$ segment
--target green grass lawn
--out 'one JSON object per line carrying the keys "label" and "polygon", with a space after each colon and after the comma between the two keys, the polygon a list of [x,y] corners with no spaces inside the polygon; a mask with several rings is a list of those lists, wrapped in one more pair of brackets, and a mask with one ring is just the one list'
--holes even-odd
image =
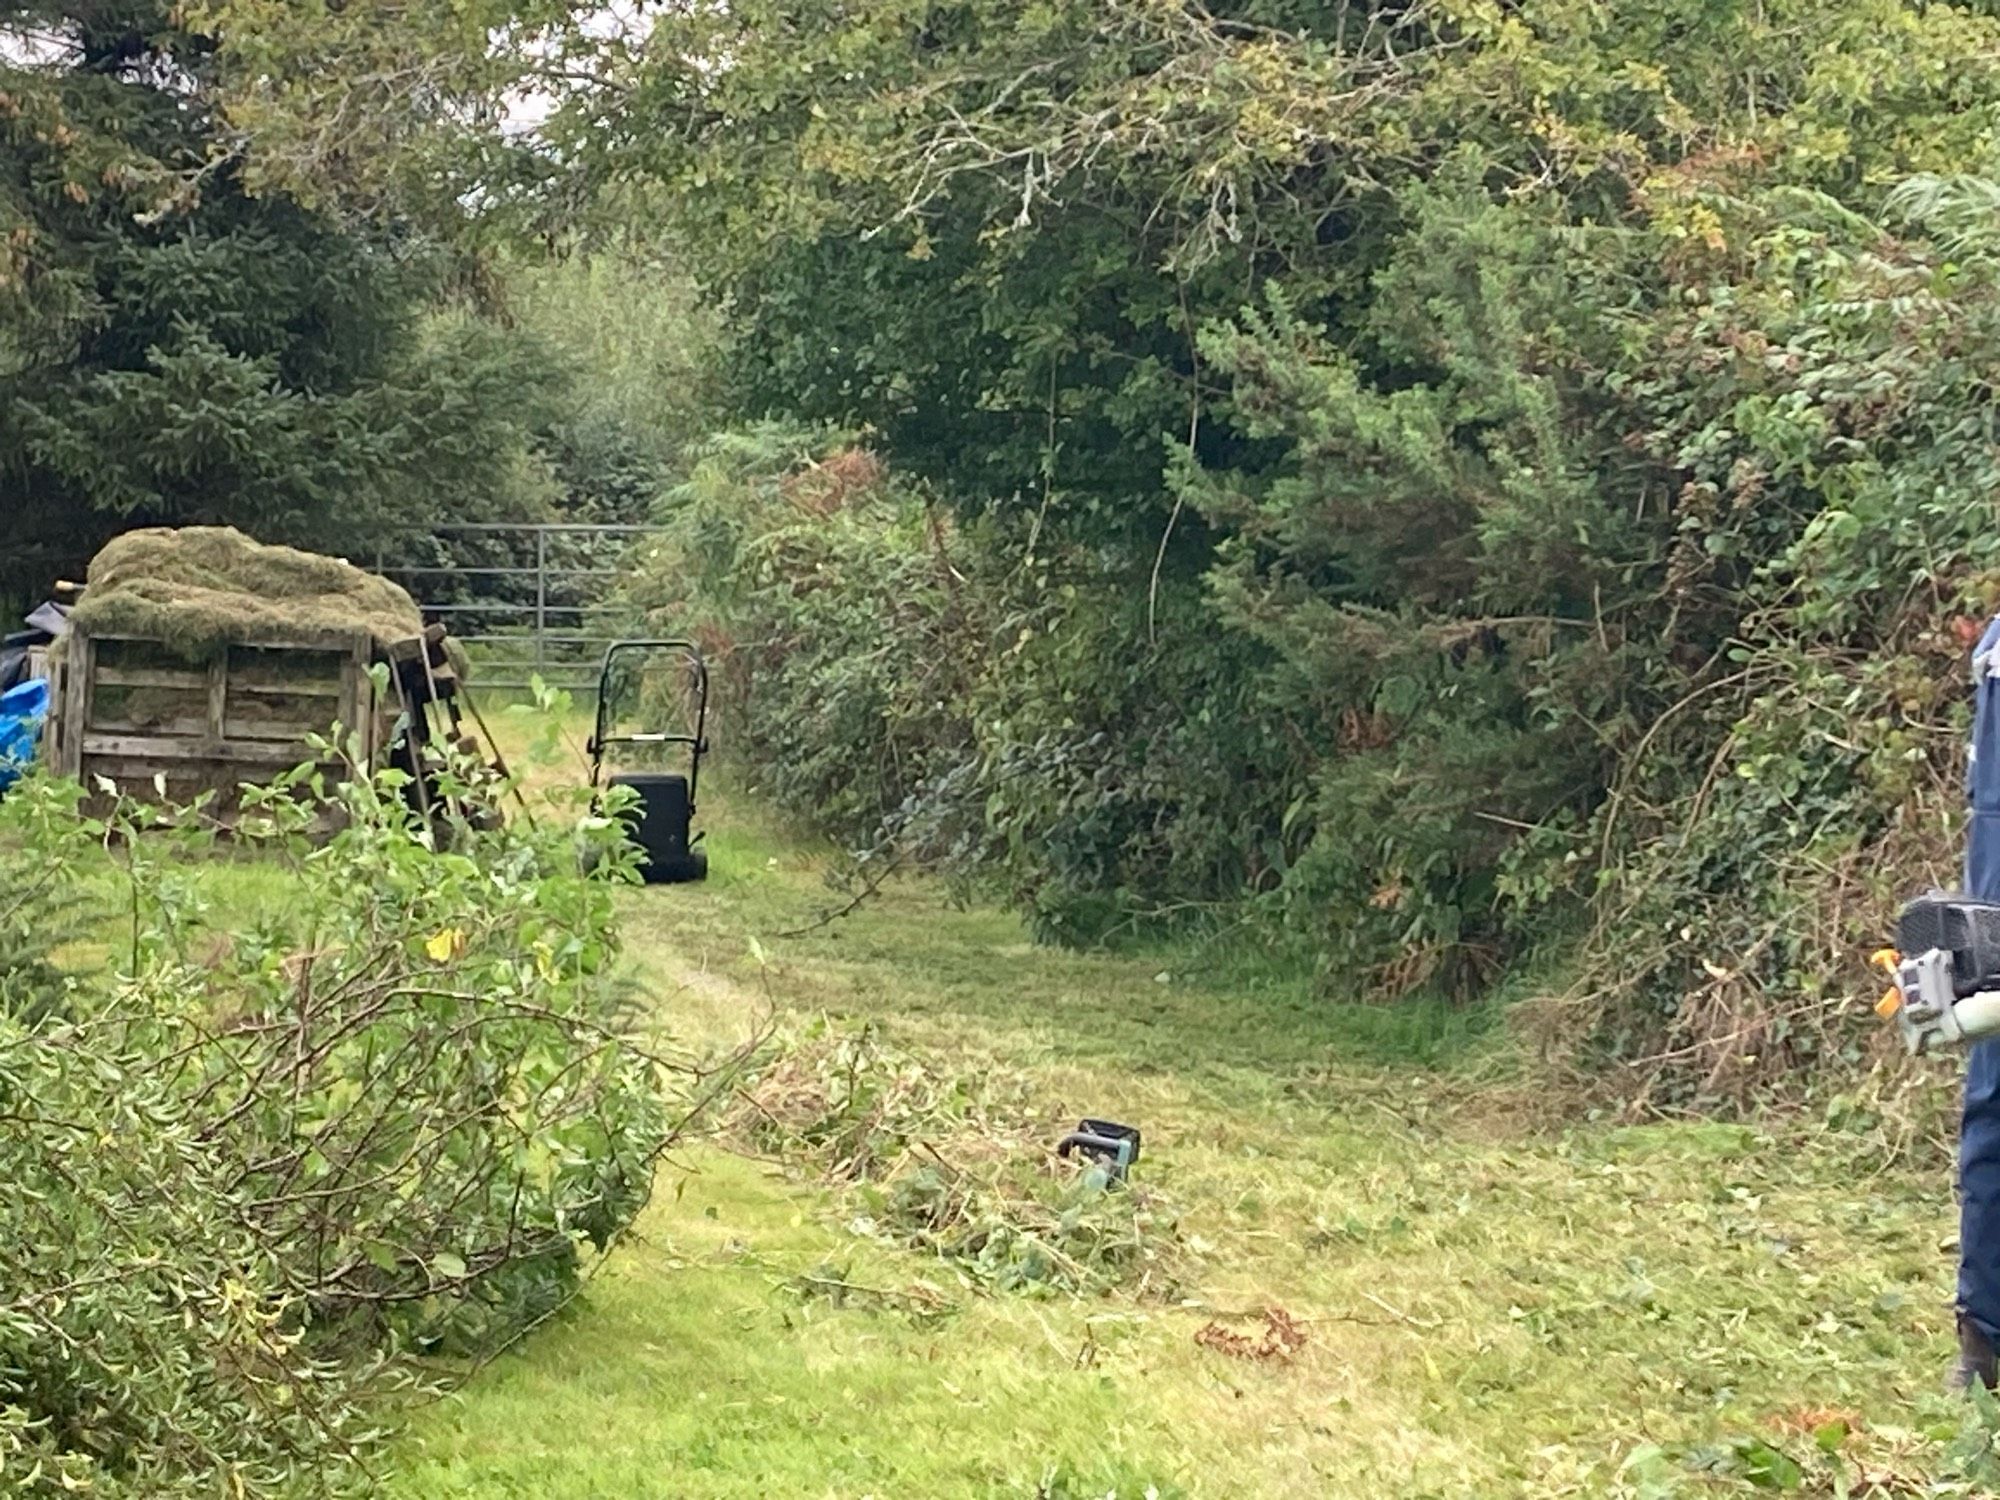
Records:
{"label": "green grass lawn", "polygon": [[[1960,1411],[1935,1393],[1948,1342],[1954,1220],[1948,1159],[1876,1171],[1868,1137],[1729,1125],[1567,1125],[1533,1091],[1453,1059],[1415,1067],[1442,1025],[1314,1000],[1299,986],[1189,954],[1083,955],[1034,948],[1011,916],[952,907],[932,883],[900,880],[840,922],[782,939],[831,905],[820,853],[784,839],[747,809],[718,805],[709,883],[628,896],[632,958],[664,1032],[692,1049],[728,1050],[776,1014],[865,1018],[936,1075],[1010,1079],[1025,1133],[1094,1113],[1136,1122],[1147,1134],[1137,1178],[1178,1206],[1186,1278],[1177,1295],[1028,1296],[995,1291],[855,1227],[856,1194],[705,1141],[663,1167],[654,1207],[570,1312],[416,1419],[389,1457],[387,1491],[406,1500],[519,1497],[1313,1496],[1700,1495],[1800,1486],[1805,1493],[1929,1494],[1945,1454]],[[1196,1339],[1211,1323],[1254,1336],[1271,1306],[1297,1320],[1307,1339],[1291,1359],[1248,1359]]]}

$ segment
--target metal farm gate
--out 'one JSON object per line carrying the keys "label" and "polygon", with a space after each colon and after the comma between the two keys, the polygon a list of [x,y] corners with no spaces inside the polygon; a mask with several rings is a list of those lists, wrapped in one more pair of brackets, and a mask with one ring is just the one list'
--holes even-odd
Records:
{"label": "metal farm gate", "polygon": [[429,618],[441,619],[472,656],[479,687],[505,692],[526,691],[536,677],[583,700],[594,696],[603,648],[620,634],[614,584],[636,547],[660,528],[645,525],[460,523],[383,540],[372,559],[375,570],[406,587]]}

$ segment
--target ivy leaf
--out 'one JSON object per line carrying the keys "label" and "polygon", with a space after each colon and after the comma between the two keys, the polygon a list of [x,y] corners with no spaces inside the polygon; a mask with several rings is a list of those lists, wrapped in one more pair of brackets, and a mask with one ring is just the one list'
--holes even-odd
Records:
{"label": "ivy leaf", "polygon": [[1797,1463],[1779,1449],[1759,1439],[1749,1439],[1738,1445],[1737,1454],[1743,1466],[1744,1477],[1758,1488],[1788,1491],[1798,1489],[1803,1480],[1803,1471]]}

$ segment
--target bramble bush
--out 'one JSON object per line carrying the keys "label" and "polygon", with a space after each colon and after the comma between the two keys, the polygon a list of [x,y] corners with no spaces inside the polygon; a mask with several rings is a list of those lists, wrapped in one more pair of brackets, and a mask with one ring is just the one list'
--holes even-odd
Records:
{"label": "bramble bush", "polygon": [[[335,788],[303,769],[251,800],[225,853],[199,808],[160,809],[117,798],[102,816],[84,817],[77,786],[30,777],[0,805],[0,889],[23,889],[44,878],[94,895],[105,920],[53,947],[31,923],[8,928],[7,963],[35,979],[0,1011],[0,1167],[11,1187],[0,1213],[0,1487],[14,1495],[278,1495],[367,1486],[367,1454],[382,1433],[387,1400],[437,1379],[439,1370],[492,1353],[561,1305],[647,1199],[655,1160],[679,1127],[665,1100],[665,1063],[645,1048],[617,978],[613,884],[631,858],[614,827],[596,816],[453,830],[448,849],[409,812],[393,773]],[[323,842],[309,836],[330,811],[342,826]],[[604,875],[579,875],[579,839]]]}
{"label": "bramble bush", "polygon": [[712,439],[662,507],[669,526],[624,584],[626,603],[660,633],[678,634],[692,626],[711,658],[724,739],[777,804],[853,841],[865,841],[921,787],[964,755],[972,737],[965,701],[996,623],[985,619],[991,588],[963,576],[954,561],[956,527],[905,486],[890,485],[878,461],[837,434],[772,422]]}

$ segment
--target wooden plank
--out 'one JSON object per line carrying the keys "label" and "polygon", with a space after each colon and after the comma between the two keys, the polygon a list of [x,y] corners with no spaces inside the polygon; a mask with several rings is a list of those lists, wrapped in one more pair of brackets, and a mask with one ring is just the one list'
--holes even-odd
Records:
{"label": "wooden plank", "polygon": [[[229,655],[228,699],[220,731],[222,739],[303,741],[307,736],[328,734],[342,715],[350,657],[324,653],[273,653],[250,647],[235,647]],[[288,672],[286,667],[310,665],[320,674],[309,680]]]}
{"label": "wooden plank", "polygon": [[249,696],[307,697],[341,701],[346,695],[345,682],[305,681],[290,685],[271,683],[246,682],[232,678],[229,690],[234,694]]}
{"label": "wooden plank", "polygon": [[62,661],[51,662],[50,685],[50,709],[45,736],[45,752],[49,766],[57,774],[68,774],[64,745],[65,717],[66,672]]}
{"label": "wooden plank", "polygon": [[361,740],[363,727],[359,719],[359,691],[355,676],[355,659],[351,656],[342,663],[339,697],[336,710],[339,734],[343,749],[351,741],[365,766],[367,751]]}
{"label": "wooden plank", "polygon": [[137,735],[179,738],[214,738],[207,717],[187,714],[139,719],[105,715],[100,706],[84,727],[86,733]]}
{"label": "wooden plank", "polygon": [[239,762],[252,766],[285,769],[309,759],[307,748],[296,743],[285,744],[191,736],[178,738],[161,736],[108,734],[93,732],[81,736],[81,753],[86,762],[101,757],[155,758],[175,762],[203,761],[220,763]]}
{"label": "wooden plank", "polygon": [[207,680],[207,724],[209,733],[218,738],[224,737],[229,682],[226,652],[209,665]]}
{"label": "wooden plank", "polygon": [[[165,776],[170,784],[200,781],[210,785],[220,785],[232,790],[241,785],[261,785],[267,783],[270,775],[268,768],[245,767],[234,761],[208,761],[116,756],[95,758],[88,762],[93,776],[102,774],[121,786],[150,789],[155,776]],[[341,767],[330,763],[323,767],[332,779],[338,779]],[[304,763],[305,757],[300,757],[294,764]]]}
{"label": "wooden plank", "polygon": [[142,724],[164,723],[178,719],[190,719],[198,726],[207,723],[208,692],[205,680],[190,688],[131,688],[104,684],[100,678],[106,667],[101,657],[97,661],[85,722],[88,727],[97,727],[113,721]]}
{"label": "wooden plank", "polygon": [[60,740],[63,681],[60,665],[52,662],[48,667],[46,673],[50,696],[48,713],[41,741],[40,752],[45,763],[52,769],[59,767],[61,756]]}
{"label": "wooden plank", "polygon": [[290,743],[304,748],[308,736],[328,734],[333,725],[333,716],[302,718],[296,716],[259,718],[233,713],[226,718],[222,738],[228,741],[247,741],[263,743]]}
{"label": "wooden plank", "polygon": [[[92,764],[90,805],[102,808],[108,800],[96,788],[99,775],[135,801],[187,807],[208,796],[202,816],[226,834],[234,828],[242,812],[243,788],[258,779],[244,776],[240,766],[186,762],[170,765],[127,760],[110,760]],[[312,836],[320,837],[333,832],[333,821],[323,812],[313,821]]]}
{"label": "wooden plank", "polygon": [[[345,655],[359,644],[372,651],[372,638],[366,630],[355,630],[268,636],[232,641],[234,645],[262,649],[322,651]],[[125,633],[104,633],[95,638],[100,640],[134,642],[156,646],[161,644],[156,638]]]}
{"label": "wooden plank", "polygon": [[56,768],[61,775],[80,776],[82,767],[82,740],[87,720],[89,692],[97,643],[86,630],[72,622],[67,638],[64,669],[65,683],[61,700],[63,731],[61,739],[61,763]]}
{"label": "wooden plank", "polygon": [[380,750],[377,718],[379,711],[373,677],[370,672],[373,657],[372,642],[358,645],[345,667],[344,676],[345,695],[342,710],[343,723],[353,735],[358,755],[360,773],[366,775],[374,771]]}
{"label": "wooden plank", "polygon": [[365,769],[378,769],[385,754],[390,736],[387,705],[372,678],[364,673],[357,682],[357,689]]}
{"label": "wooden plank", "polygon": [[349,655],[321,650],[279,650],[250,646],[235,646],[228,655],[231,687],[236,690],[252,687],[262,690],[296,690],[312,684],[330,691],[338,689]]}
{"label": "wooden plank", "polygon": [[101,687],[162,688],[198,692],[205,690],[208,682],[207,674],[191,668],[183,671],[156,668],[128,667],[106,662],[100,664],[95,675],[95,683]]}
{"label": "wooden plank", "polygon": [[174,762],[118,757],[106,757],[88,762],[92,794],[96,794],[98,778],[108,781],[120,792],[146,802],[159,798],[159,783],[165,781],[167,800],[183,804],[191,802],[202,790],[212,790],[232,800],[243,778],[234,764],[178,761]]}

